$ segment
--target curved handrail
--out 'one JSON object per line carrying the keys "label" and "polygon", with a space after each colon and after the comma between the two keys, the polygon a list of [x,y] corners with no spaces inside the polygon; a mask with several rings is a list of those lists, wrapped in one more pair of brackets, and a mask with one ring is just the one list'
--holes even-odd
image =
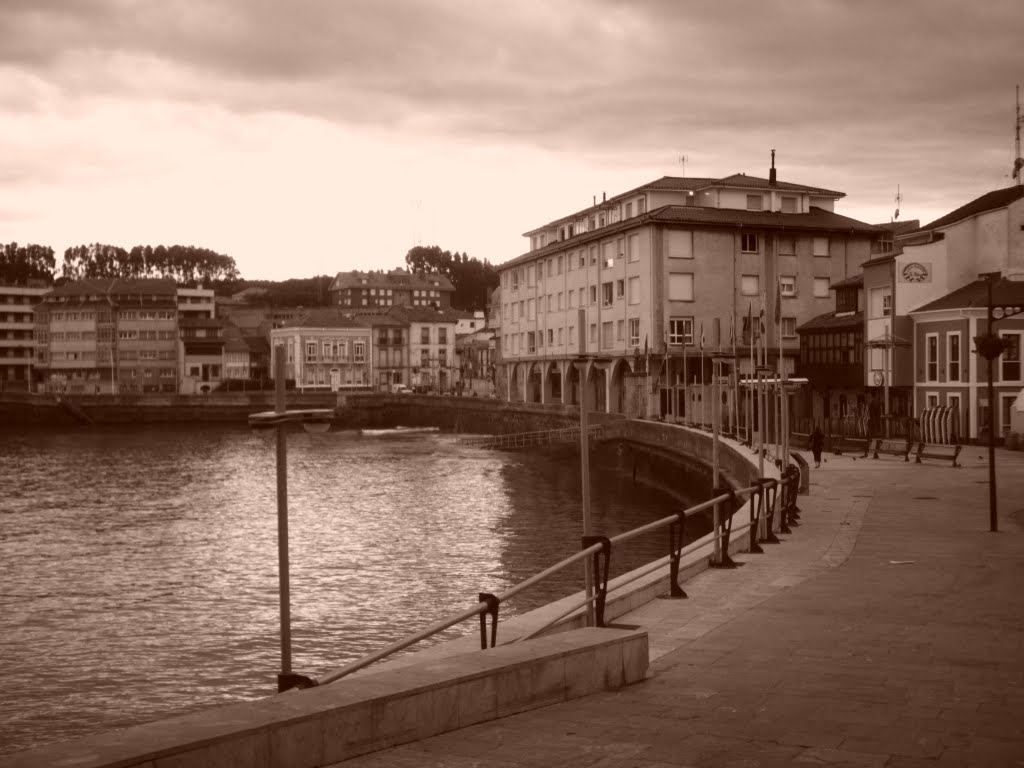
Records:
{"label": "curved handrail", "polygon": [[[387,646],[313,680],[315,685],[324,685],[338,680],[475,616],[482,616],[510,598],[560,571],[605,549],[603,544],[597,543],[587,546],[495,596],[488,596],[492,602],[481,600],[474,605],[440,620]],[[756,484],[731,493],[724,493],[679,512],[619,534],[607,540],[611,544],[623,543],[636,537],[675,524],[681,519],[689,517],[736,496],[754,493],[760,486]],[[597,595],[590,595],[547,624],[514,641],[518,642],[535,636],[590,603],[599,599]],[[625,581],[619,581],[616,585],[616,590],[664,566],[666,558],[660,558],[639,573],[635,572]],[[677,554],[688,553],[701,546],[704,542],[692,542]],[[721,535],[716,531],[715,536],[720,539]]]}

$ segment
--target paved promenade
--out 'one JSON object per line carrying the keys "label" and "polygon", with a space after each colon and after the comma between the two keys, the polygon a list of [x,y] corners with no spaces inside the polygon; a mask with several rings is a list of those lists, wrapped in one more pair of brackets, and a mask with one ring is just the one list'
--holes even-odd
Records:
{"label": "paved promenade", "polygon": [[345,768],[380,766],[606,767],[729,766],[1024,766],[1024,454],[998,450],[1000,533],[989,533],[986,449],[970,447],[961,455],[962,469],[937,460],[919,466],[890,457],[877,460],[828,456],[821,470],[812,470],[811,495],[801,497],[802,524],[763,555],[741,555],[745,565],[733,571],[710,570],[687,583],[688,600],[657,600],[618,621],[649,630],[652,664],[646,681],[630,687],[540,709],[347,761]]}

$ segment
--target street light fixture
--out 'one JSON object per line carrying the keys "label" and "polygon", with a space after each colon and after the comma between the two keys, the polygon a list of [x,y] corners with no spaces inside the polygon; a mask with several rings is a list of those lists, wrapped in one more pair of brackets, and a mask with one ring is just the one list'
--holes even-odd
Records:
{"label": "street light fixture", "polygon": [[249,416],[249,425],[255,429],[276,429],[276,460],[280,619],[281,671],[278,675],[278,692],[297,687],[309,687],[315,684],[310,678],[293,672],[291,666],[290,585],[289,569],[287,479],[287,441],[286,430],[289,423],[302,423],[306,430],[312,432],[326,432],[335,415],[332,409],[287,410],[285,392],[285,346],[277,345],[274,350],[275,364],[275,411],[254,413]]}
{"label": "street light fixture", "polygon": [[996,407],[994,389],[994,361],[1002,355],[1010,346],[1010,340],[998,336],[994,329],[995,323],[1002,319],[1020,314],[1024,309],[1020,302],[995,304],[993,294],[994,286],[1005,281],[1000,271],[979,273],[978,278],[987,281],[987,326],[985,334],[975,337],[976,353],[982,356],[987,362],[987,392],[989,404],[989,433],[988,437],[989,457],[989,495],[990,531],[998,532],[995,460],[995,427]]}

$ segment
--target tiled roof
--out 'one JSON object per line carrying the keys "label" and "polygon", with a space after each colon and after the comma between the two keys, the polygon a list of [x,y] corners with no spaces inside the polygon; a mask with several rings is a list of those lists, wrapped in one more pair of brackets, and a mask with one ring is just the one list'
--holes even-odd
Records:
{"label": "tiled roof", "polygon": [[690,222],[701,224],[732,226],[738,225],[778,229],[878,233],[878,227],[813,206],[809,213],[785,214],[777,212],[698,207],[694,206],[666,206],[652,211],[650,215],[651,220],[661,222]]}
{"label": "tiled roof", "polygon": [[928,230],[948,226],[969,217],[992,210],[1004,207],[1024,196],[1024,186],[1015,186],[990,192],[985,194],[926,225],[919,229]]}
{"label": "tiled roof", "polygon": [[456,323],[462,316],[462,311],[450,309],[437,309],[426,307],[395,306],[387,311],[392,316],[410,323],[414,322],[423,323]]}
{"label": "tiled roof", "polygon": [[831,289],[859,287],[863,287],[864,278],[862,273],[860,273],[835,283],[831,285]]}
{"label": "tiled roof", "polygon": [[[988,285],[986,280],[976,280],[935,300],[913,310],[909,314],[949,309],[959,309],[988,306]],[[996,283],[993,287],[993,302],[997,304],[1024,304],[1024,282],[1018,282],[1003,280]]]}
{"label": "tiled roof", "polygon": [[55,288],[47,295],[52,296],[127,295],[137,294],[154,295],[168,295],[176,297],[177,289],[175,281],[169,278],[159,278],[132,280],[126,280],[118,278],[98,278],[73,281]]}
{"label": "tiled roof", "polygon": [[376,328],[377,327],[408,327],[408,323],[396,317],[379,312],[368,313],[354,313],[353,318],[360,324],[366,327]]}
{"label": "tiled roof", "polygon": [[765,189],[775,189],[786,191],[802,192],[827,196],[844,197],[846,193],[821,188],[780,181],[772,186],[770,180],[741,173],[737,173],[730,176],[714,181],[714,185],[719,185]]}
{"label": "tiled roof", "polygon": [[417,275],[401,269],[388,272],[364,272],[354,271],[338,273],[330,288],[331,291],[349,288],[399,288],[405,290],[434,290],[451,292],[455,290],[453,285],[449,279],[443,275],[437,274]]}
{"label": "tiled roof", "polygon": [[325,308],[310,310],[297,320],[284,323],[281,327],[288,328],[360,328],[365,327],[352,318],[343,315],[335,309]]}
{"label": "tiled roof", "polygon": [[885,222],[877,224],[875,226],[898,235],[916,230],[920,227],[920,223],[919,219],[890,222]]}
{"label": "tiled roof", "polygon": [[236,337],[229,337],[224,339],[224,351],[233,353],[236,352],[250,352],[250,347],[242,338]]}
{"label": "tiled roof", "polygon": [[826,330],[854,329],[863,326],[863,311],[837,316],[837,312],[833,311],[818,316],[797,328],[798,333],[811,331]]}

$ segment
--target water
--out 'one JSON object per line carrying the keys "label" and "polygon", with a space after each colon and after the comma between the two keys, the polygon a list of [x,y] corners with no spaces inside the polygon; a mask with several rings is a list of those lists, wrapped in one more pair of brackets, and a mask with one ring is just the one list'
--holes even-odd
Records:
{"label": "water", "polygon": [[[0,753],[274,693],[280,661],[274,437],[244,428],[191,426],[140,430],[118,428],[3,435],[0,452]],[[316,677],[476,602],[477,592],[500,592],[579,548],[580,516],[578,461],[565,453],[490,452],[459,445],[453,436],[421,431],[338,432],[316,435],[298,431],[288,435],[293,669]],[[671,500],[606,473],[595,472],[592,491],[594,532],[610,535],[664,516],[677,507]],[[582,588],[580,571],[575,569],[502,607],[502,617],[531,609]],[[664,555],[667,534],[660,532],[613,553],[613,574]],[[474,623],[454,627],[440,640],[475,631]]]}

